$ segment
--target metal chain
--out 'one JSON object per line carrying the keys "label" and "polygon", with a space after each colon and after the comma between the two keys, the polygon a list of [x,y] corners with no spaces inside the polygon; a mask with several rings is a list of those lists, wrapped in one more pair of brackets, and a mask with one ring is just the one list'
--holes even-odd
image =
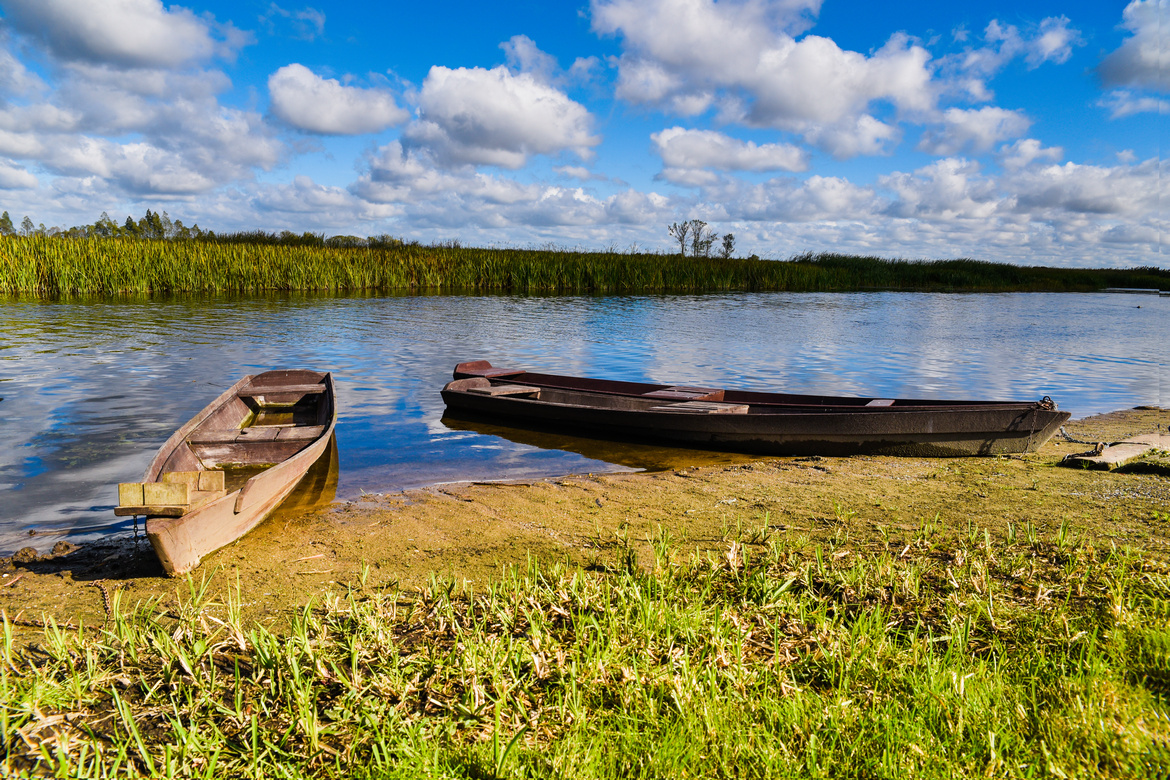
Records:
{"label": "metal chain", "polygon": [[1066,432],[1065,428],[1062,425],[1059,430],[1062,437],[1067,441],[1073,443],[1096,446],[1103,443],[1099,441],[1083,440],[1074,438]]}

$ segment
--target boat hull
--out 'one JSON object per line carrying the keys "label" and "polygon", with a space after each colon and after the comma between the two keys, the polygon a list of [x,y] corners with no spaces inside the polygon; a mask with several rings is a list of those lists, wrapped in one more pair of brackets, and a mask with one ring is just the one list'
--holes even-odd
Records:
{"label": "boat hull", "polygon": [[[241,538],[269,516],[294,489],[309,469],[331,445],[336,421],[335,386],[329,373],[285,369],[242,378],[178,430],[163,445],[144,474],[144,486],[165,482],[168,474],[217,471],[232,464],[259,470],[240,486],[202,502],[176,517],[157,514],[168,507],[118,507],[117,514],[146,514],[146,533],[167,575],[178,576],[195,569],[206,555]],[[308,414],[311,419],[277,425],[248,424],[265,410],[281,410],[288,419]]]}
{"label": "boat hull", "polygon": [[[449,415],[543,429],[561,429],[592,437],[652,442],[750,453],[780,455],[877,455],[954,457],[1009,454],[1033,451],[1050,438],[1069,415],[1043,403],[889,402],[891,406],[873,408],[865,406],[866,399],[828,399],[774,394],[719,391],[719,402],[703,404],[671,403],[645,399],[647,394],[663,395],[665,386],[615,382],[608,390],[604,380],[579,380],[586,391],[572,386],[574,378],[553,377],[549,383],[539,385],[539,375],[514,374],[493,378],[457,374],[464,377],[447,384],[442,393]],[[491,395],[485,383],[497,387],[507,385],[535,387],[536,393],[525,395]]]}

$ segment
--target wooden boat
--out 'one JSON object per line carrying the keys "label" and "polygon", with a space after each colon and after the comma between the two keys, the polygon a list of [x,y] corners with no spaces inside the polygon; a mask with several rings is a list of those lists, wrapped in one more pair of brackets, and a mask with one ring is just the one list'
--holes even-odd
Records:
{"label": "wooden boat", "polygon": [[846,455],[971,456],[1029,452],[1046,442],[1069,416],[1047,398],[1037,402],[996,402],[813,396],[569,377],[493,367],[488,361],[460,362],[442,393],[449,415],[531,427],[569,429],[596,438],[629,439],[744,452],[781,455]]}
{"label": "wooden boat", "polygon": [[297,485],[306,472],[330,446],[336,421],[335,387],[331,374],[305,370],[276,370],[242,378],[202,410],[164,443],[147,469],[142,482],[119,484],[119,504],[114,513],[121,516],[146,516],[146,533],[168,575],[180,575],[196,567],[203,557],[244,535],[272,513]]}

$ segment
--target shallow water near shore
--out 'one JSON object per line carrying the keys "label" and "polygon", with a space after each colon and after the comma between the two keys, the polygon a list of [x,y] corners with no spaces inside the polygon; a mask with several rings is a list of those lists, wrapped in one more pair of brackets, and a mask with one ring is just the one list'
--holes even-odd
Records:
{"label": "shallow water near shore", "polygon": [[688,296],[561,297],[300,295],[50,302],[0,298],[0,556],[28,544],[46,549],[64,535],[78,542],[130,527],[113,513],[117,482],[138,480],[159,445],[181,424],[241,375],[285,366],[334,371],[339,391],[336,496],[343,498],[458,480],[492,480],[670,466],[685,461],[720,462],[720,454],[682,452],[443,421],[439,390],[458,361],[485,358],[497,364],[558,373],[814,393],[936,398],[1037,399],[1047,394],[1076,417],[1140,405],[1170,406],[1164,335],[1170,331],[1170,297],[1117,294],[940,294],[879,292],[844,294],[771,293]]}

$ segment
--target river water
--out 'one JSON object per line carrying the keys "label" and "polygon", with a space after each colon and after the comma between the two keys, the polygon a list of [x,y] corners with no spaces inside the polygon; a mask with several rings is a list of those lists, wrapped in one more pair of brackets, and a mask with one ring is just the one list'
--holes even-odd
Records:
{"label": "river water", "polygon": [[877,292],[844,294],[769,293],[684,296],[545,297],[302,295],[54,302],[0,299],[0,556],[28,544],[44,549],[66,533],[74,542],[126,529],[128,520],[113,516],[117,482],[138,480],[161,442],[241,375],[285,366],[333,371],[339,395],[337,498],[465,479],[487,480],[664,466],[673,458],[706,456],[443,422],[440,389],[456,362],[477,359],[544,372],[808,393],[903,397],[1033,400],[1048,394],[1075,417],[1139,405],[1170,405],[1166,354],[1170,331],[1170,297],[1120,294],[944,294]]}

